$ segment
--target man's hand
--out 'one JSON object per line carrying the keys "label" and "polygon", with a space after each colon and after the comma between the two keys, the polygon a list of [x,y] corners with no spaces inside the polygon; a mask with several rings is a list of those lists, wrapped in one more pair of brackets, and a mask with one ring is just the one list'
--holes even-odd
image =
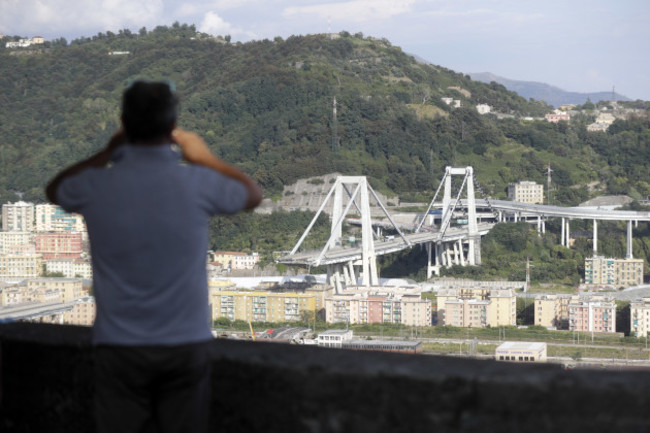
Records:
{"label": "man's hand", "polygon": [[217,159],[212,153],[203,139],[198,134],[177,128],[172,133],[172,137],[175,143],[179,145],[182,151],[184,159],[194,164],[205,165]]}
{"label": "man's hand", "polygon": [[261,201],[263,197],[262,191],[255,181],[237,168],[219,159],[212,153],[203,139],[198,134],[177,128],[172,133],[172,138],[181,148],[184,159],[191,163],[207,167],[219,172],[224,175],[240,182],[246,187],[248,196],[245,209],[251,209],[257,206]]}

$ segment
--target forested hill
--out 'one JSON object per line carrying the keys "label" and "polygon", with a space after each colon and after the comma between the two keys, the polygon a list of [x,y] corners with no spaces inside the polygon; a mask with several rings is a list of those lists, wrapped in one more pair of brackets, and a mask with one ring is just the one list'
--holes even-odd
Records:
{"label": "forested hill", "polygon": [[[608,133],[586,133],[589,115],[575,117],[569,125],[523,120],[527,117],[538,117],[551,110],[545,103],[527,100],[495,83],[484,84],[439,66],[420,63],[385,40],[349,34],[300,36],[244,43],[231,43],[229,37],[213,38],[196,32],[194,26],[176,24],[133,33],[127,30],[72,41],[58,40],[27,48],[5,49],[6,36],[0,43],[0,201],[16,200],[15,192],[22,192],[26,200],[42,200],[42,187],[56,171],[102,147],[118,126],[120,92],[135,78],[166,79],[174,82],[182,102],[181,126],[201,133],[216,153],[253,175],[271,195],[279,195],[283,186],[301,178],[333,172],[368,176],[374,188],[412,198],[437,186],[445,165],[473,165],[479,180],[490,196],[503,197],[507,183],[524,179],[544,181],[544,167],[550,163],[553,168],[556,202],[574,203],[588,196],[586,185],[596,186],[603,192],[650,194],[648,179],[650,127],[647,117],[616,121]],[[503,116],[477,114],[476,104],[487,104]],[[461,101],[458,109],[442,101],[443,96]],[[337,105],[336,122],[332,111],[334,97]]]}

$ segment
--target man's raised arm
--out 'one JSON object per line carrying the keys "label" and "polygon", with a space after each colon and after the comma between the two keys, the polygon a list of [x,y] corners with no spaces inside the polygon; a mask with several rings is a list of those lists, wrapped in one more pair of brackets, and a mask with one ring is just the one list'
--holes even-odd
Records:
{"label": "man's raised arm", "polygon": [[110,160],[111,155],[114,149],[124,144],[126,140],[123,130],[118,130],[113,136],[105,148],[86,159],[79,162],[65,169],[56,175],[49,183],[46,188],[46,195],[49,201],[54,204],[59,204],[56,196],[56,192],[61,182],[66,178],[72,176],[92,167],[104,167]]}
{"label": "man's raised arm", "polygon": [[172,133],[172,138],[181,148],[184,158],[189,162],[207,167],[219,172],[225,176],[236,180],[242,183],[245,187],[248,194],[245,209],[252,209],[259,205],[263,197],[262,191],[255,181],[236,167],[226,163],[218,158],[212,153],[203,139],[198,134],[180,129],[175,129]]}

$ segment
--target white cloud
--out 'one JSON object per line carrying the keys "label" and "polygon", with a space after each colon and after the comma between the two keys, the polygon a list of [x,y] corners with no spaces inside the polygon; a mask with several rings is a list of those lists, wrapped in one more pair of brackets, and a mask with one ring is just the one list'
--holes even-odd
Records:
{"label": "white cloud", "polygon": [[160,24],[164,11],[164,5],[162,0],[87,0],[81,1],[59,0],[1,0],[0,5],[0,29],[9,34],[32,35],[37,33],[51,37],[56,37],[69,32],[71,28],[78,32],[85,32],[90,35],[103,31],[115,31],[123,28],[147,26]]}
{"label": "white cloud", "polygon": [[282,14],[285,18],[315,15],[320,18],[325,18],[329,17],[341,21],[361,22],[368,21],[385,20],[397,15],[404,14],[410,12],[417,0],[352,0],[350,1],[325,3],[307,6],[297,6],[285,8]]}
{"label": "white cloud", "polygon": [[235,30],[232,25],[222,19],[217,13],[213,11],[208,11],[205,15],[201,23],[198,27],[199,31],[213,35],[223,35],[230,34],[237,31]]}

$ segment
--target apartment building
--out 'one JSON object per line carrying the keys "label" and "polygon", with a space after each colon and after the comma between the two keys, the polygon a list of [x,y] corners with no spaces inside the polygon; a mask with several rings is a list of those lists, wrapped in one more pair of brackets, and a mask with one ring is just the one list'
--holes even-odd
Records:
{"label": "apartment building", "polygon": [[519,183],[511,184],[507,187],[507,191],[508,199],[513,201],[532,204],[543,203],[544,197],[544,186],[533,181],[520,181]]}
{"label": "apartment building", "polygon": [[535,325],[551,328],[562,329],[568,329],[569,325],[569,312],[568,307],[573,295],[540,295],[535,298],[534,305],[534,317]]}
{"label": "apartment building", "polygon": [[236,270],[253,269],[260,259],[260,257],[258,253],[247,254],[243,252],[221,251],[216,251],[210,255],[212,255],[212,261],[221,263],[223,267],[231,270]]}
{"label": "apartment building", "polygon": [[35,211],[34,204],[21,201],[14,203],[7,203],[2,205],[2,231],[19,231],[26,232],[34,230],[34,215]]}
{"label": "apartment building", "polygon": [[83,283],[81,279],[77,278],[34,278],[27,281],[27,289],[31,290],[44,289],[57,290],[61,292],[61,302],[70,302],[76,299],[81,298],[88,295],[83,288]]}
{"label": "apartment building", "polygon": [[39,232],[34,235],[36,253],[41,254],[44,260],[69,258],[70,259],[76,259],[80,258],[83,252],[82,234],[78,232]]}
{"label": "apartment building", "polygon": [[58,273],[63,274],[64,277],[69,278],[77,278],[92,279],[93,274],[92,271],[92,266],[89,260],[83,259],[77,259],[63,258],[61,259],[52,259],[45,261],[45,270],[49,273]]}
{"label": "apartment building", "polygon": [[472,288],[440,289],[437,295],[437,302],[438,324],[443,325],[470,327],[505,326],[516,325],[516,298],[513,289],[500,289],[480,287]]}
{"label": "apartment building", "polygon": [[9,287],[2,290],[2,306],[13,306],[26,303],[62,303],[62,294],[60,290],[48,288],[29,288],[26,286],[18,286],[16,287]]}
{"label": "apartment building", "polygon": [[67,324],[83,326],[92,326],[94,322],[96,313],[96,309],[94,297],[84,297],[75,300],[72,309],[64,313],[63,322]]}
{"label": "apartment building", "polygon": [[74,232],[81,233],[84,240],[88,238],[84,219],[81,215],[64,211],[60,206],[52,204],[37,204],[35,207],[35,231],[40,232]]}
{"label": "apartment building", "polygon": [[650,330],[650,297],[647,297],[635,300],[630,303],[630,334],[638,337],[647,337]]}
{"label": "apartment building", "polygon": [[0,253],[9,254],[16,254],[28,252],[35,253],[34,233],[25,231],[4,231],[0,233]]}
{"label": "apartment building", "polygon": [[573,296],[568,306],[569,316],[569,330],[576,331],[587,332],[611,333],[616,332],[616,305],[612,297],[597,295],[589,296]]}
{"label": "apartment building", "polygon": [[616,288],[633,286],[643,284],[644,267],[644,263],[643,259],[636,259],[632,258],[626,259],[607,258],[599,256],[585,258],[585,284],[600,287],[607,287]]}
{"label": "apartment building", "polygon": [[41,255],[37,254],[22,254],[18,255],[14,254],[0,254],[0,278],[10,280],[22,280],[24,279],[40,277],[43,269],[43,260]]}
{"label": "apartment building", "polygon": [[223,317],[232,320],[239,320],[261,322],[290,322],[299,321],[306,317],[314,317],[317,313],[315,296],[310,294],[294,293],[278,293],[258,291],[214,290],[210,293],[213,320]]}
{"label": "apartment building", "polygon": [[409,326],[431,326],[431,305],[430,301],[422,299],[420,293],[403,292],[398,289],[392,290],[384,287],[354,290],[348,293],[331,295],[325,301],[326,322],[331,323],[345,322],[352,323],[390,323],[403,324]]}

